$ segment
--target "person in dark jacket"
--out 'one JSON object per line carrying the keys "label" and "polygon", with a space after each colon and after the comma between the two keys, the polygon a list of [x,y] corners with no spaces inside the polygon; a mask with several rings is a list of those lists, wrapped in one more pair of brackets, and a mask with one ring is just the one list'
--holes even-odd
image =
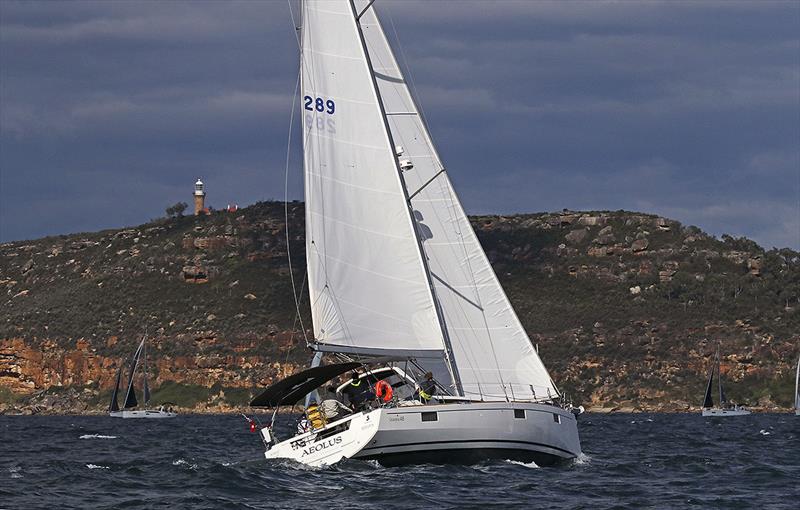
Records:
{"label": "person in dark jacket", "polygon": [[350,381],[341,392],[347,396],[351,405],[356,411],[364,408],[366,403],[372,398],[372,392],[366,379],[360,379],[357,372],[353,372]]}
{"label": "person in dark jacket", "polygon": [[424,381],[419,384],[419,389],[415,393],[414,397],[419,400],[423,403],[428,403],[436,392],[436,383],[431,372],[427,372],[424,377],[425,377]]}

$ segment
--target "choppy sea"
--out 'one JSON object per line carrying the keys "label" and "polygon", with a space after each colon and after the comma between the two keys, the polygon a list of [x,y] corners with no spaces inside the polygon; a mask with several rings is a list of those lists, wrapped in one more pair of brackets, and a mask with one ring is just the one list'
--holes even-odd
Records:
{"label": "choppy sea", "polygon": [[721,508],[800,509],[800,417],[787,414],[763,414],[723,419],[705,419],[696,414],[585,414],[578,419],[584,456],[563,466],[546,468],[510,461],[490,461],[468,466],[428,465],[385,468],[372,461],[347,461],[332,467],[313,469],[282,461],[266,462],[258,435],[249,432],[246,421],[240,416],[182,416],[172,420],[123,420],[106,417],[0,417],[0,509],[139,509],[162,508],[211,509],[452,508]]}

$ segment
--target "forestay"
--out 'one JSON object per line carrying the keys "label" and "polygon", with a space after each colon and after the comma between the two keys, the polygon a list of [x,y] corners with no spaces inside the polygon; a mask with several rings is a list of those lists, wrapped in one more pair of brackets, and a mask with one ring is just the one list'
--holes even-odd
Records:
{"label": "forestay", "polygon": [[[443,311],[444,320],[464,392],[469,397],[487,400],[537,400],[556,396],[558,392],[514,311],[488,261],[453,189],[381,26],[372,4],[363,14],[360,21],[395,145],[402,146],[401,160],[409,160],[414,167],[403,172],[404,181],[412,200],[414,213],[435,288],[435,294]],[[358,0],[355,7],[359,13],[368,6],[368,0]]]}
{"label": "forestay", "polygon": [[306,211],[306,245],[310,296],[315,339],[333,349],[364,354],[397,351],[427,352],[442,356],[443,339],[399,173],[350,2],[346,0],[308,0],[302,3],[301,75]]}

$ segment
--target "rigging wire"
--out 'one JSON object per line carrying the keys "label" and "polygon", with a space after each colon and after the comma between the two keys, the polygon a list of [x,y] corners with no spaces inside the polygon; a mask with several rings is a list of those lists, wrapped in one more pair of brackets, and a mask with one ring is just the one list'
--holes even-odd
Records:
{"label": "rigging wire", "polygon": [[[292,262],[291,247],[291,241],[289,229],[289,205],[288,190],[292,135],[294,124],[296,102],[300,84],[301,71],[298,67],[297,77],[292,97],[287,140],[284,182],[284,213],[286,244],[288,265],[296,313],[295,324],[299,321],[305,343],[309,345],[306,329],[304,325],[300,308],[300,304],[295,281]],[[299,48],[300,42],[294,16],[291,6],[291,0],[287,0],[293,27],[295,28],[295,36]],[[293,341],[294,333],[294,326],[293,325],[291,338]],[[305,286],[306,276],[303,281],[303,287]]]}

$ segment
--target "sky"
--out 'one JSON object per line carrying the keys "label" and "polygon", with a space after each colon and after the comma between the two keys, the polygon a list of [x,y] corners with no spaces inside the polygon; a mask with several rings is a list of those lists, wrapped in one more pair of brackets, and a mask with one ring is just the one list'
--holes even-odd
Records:
{"label": "sky", "polygon": [[[800,248],[800,1],[641,1],[441,1],[377,0],[375,5],[392,39],[397,29],[396,52],[415,88],[436,144],[464,206],[469,214],[622,209],[664,215],[716,235],[748,236],[765,246]],[[289,125],[299,54],[287,1],[155,1],[45,2],[0,0],[0,242],[134,225],[165,215],[164,208],[179,201],[190,203],[195,178],[203,177],[210,206],[246,205],[265,199],[283,199]],[[303,199],[299,136],[296,122],[289,160],[289,199]]]}

